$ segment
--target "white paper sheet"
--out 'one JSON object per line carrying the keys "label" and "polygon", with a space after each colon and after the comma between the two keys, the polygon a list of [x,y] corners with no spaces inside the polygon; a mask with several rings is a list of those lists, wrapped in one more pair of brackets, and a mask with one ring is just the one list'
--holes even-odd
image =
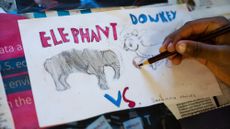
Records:
{"label": "white paper sheet", "polygon": [[31,81],[32,89],[39,121],[41,127],[69,122],[84,119],[104,113],[131,108],[148,106],[163,101],[175,102],[193,99],[201,97],[217,95],[221,94],[217,83],[213,75],[203,66],[194,61],[189,60],[185,61],[179,66],[172,66],[168,61],[164,60],[152,65],[145,66],[140,70],[134,67],[133,60],[139,62],[158,53],[164,37],[182,25],[190,19],[185,6],[170,6],[166,7],[161,7],[125,10],[107,12],[73,16],[25,20],[19,21],[20,31]]}

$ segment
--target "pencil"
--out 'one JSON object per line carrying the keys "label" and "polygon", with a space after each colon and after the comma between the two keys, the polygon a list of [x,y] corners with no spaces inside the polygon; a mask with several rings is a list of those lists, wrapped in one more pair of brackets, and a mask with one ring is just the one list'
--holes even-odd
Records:
{"label": "pencil", "polygon": [[178,52],[170,52],[166,51],[153,57],[147,60],[146,60],[141,64],[138,65],[141,66],[154,63],[155,62],[165,58],[173,55],[177,53]]}
{"label": "pencil", "polygon": [[[230,24],[227,24],[213,31],[208,34],[207,34],[202,37],[196,39],[199,39],[199,41],[204,42],[208,40],[210,40],[214,38],[219,36],[228,32],[230,32]],[[151,64],[163,59],[176,54],[178,53],[176,51],[172,52],[164,51],[166,52],[163,52],[157,55],[146,60],[142,63],[138,65],[139,67],[145,65]]]}

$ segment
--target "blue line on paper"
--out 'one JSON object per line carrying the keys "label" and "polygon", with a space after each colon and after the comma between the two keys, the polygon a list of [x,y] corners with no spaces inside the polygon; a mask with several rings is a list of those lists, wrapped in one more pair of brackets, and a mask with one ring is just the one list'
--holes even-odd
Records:
{"label": "blue line on paper", "polygon": [[121,97],[121,93],[119,90],[118,95],[118,97],[116,101],[112,96],[111,96],[107,94],[104,95],[105,99],[106,98],[111,102],[118,107],[120,107],[122,96]]}

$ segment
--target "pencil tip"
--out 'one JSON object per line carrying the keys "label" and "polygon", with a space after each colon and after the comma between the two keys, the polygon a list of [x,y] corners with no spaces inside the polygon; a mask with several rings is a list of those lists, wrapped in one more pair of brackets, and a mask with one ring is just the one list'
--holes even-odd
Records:
{"label": "pencil tip", "polygon": [[144,65],[142,64],[144,63],[142,63],[138,65],[139,67]]}
{"label": "pencil tip", "polygon": [[142,65],[141,64],[137,64],[133,59],[133,64],[136,68],[140,69],[140,65],[141,65],[142,67],[143,63]]}

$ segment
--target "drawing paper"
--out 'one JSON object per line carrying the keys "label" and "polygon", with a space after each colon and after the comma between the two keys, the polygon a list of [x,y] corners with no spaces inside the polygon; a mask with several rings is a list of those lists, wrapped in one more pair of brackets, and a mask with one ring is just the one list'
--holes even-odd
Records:
{"label": "drawing paper", "polygon": [[145,66],[140,70],[134,67],[133,62],[141,62],[159,53],[159,48],[165,36],[183,25],[186,21],[191,20],[185,6],[181,5],[179,6],[174,6],[147,8],[141,8],[106,12],[72,16],[36,19],[24,20],[19,21],[20,31],[28,68],[35,104],[40,126],[42,127],[74,121],[81,120],[108,112],[152,105],[163,101],[176,102],[194,99],[202,97],[213,96],[221,94],[215,78],[206,67],[192,60],[185,60],[180,66],[172,66],[169,61],[163,60],[151,65]]}

